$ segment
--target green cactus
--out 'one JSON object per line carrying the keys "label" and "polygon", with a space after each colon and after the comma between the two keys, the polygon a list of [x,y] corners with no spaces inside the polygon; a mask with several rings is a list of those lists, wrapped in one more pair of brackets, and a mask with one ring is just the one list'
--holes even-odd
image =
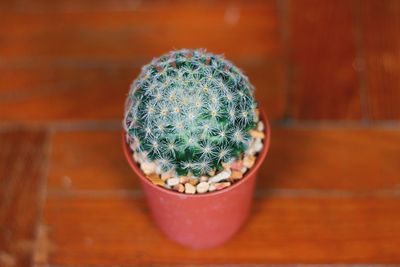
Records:
{"label": "green cactus", "polygon": [[180,50],[171,52],[153,60],[150,64],[143,67],[139,77],[132,83],[125,107],[125,116],[123,124],[127,134],[127,139],[129,143],[134,145],[136,153],[140,153],[145,156],[147,160],[154,162],[165,172],[174,169],[179,176],[186,175],[190,172],[195,176],[205,175],[213,170],[221,170],[223,162],[229,162],[240,157],[248,147],[252,138],[248,132],[255,127],[258,120],[256,113],[257,104],[254,99],[253,94],[254,89],[244,74],[230,62],[219,56],[207,53],[203,50]]}

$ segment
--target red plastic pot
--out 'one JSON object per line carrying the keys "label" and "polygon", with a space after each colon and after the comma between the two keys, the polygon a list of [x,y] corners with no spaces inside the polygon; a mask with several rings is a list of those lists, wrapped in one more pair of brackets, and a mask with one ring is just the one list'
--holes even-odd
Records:
{"label": "red plastic pot", "polygon": [[191,195],[180,193],[157,186],[153,184],[145,177],[140,168],[132,159],[132,153],[126,142],[125,133],[123,135],[123,149],[126,158],[133,170],[140,179],[141,183],[151,214],[159,228],[171,239],[183,245],[193,248],[208,248],[217,246],[223,243],[232,237],[241,227],[248,216],[250,210],[256,177],[259,169],[266,155],[269,148],[270,136],[270,127],[266,117],[261,111],[261,118],[265,126],[265,136],[263,148],[258,155],[255,164],[240,181],[225,189],[208,193]]}

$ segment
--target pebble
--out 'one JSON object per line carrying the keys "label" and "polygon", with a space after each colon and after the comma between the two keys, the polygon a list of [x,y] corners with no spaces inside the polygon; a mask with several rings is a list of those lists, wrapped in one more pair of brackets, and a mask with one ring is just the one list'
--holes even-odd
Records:
{"label": "pebble", "polygon": [[179,184],[180,180],[179,178],[175,177],[173,178],[171,178],[167,179],[167,184],[171,186],[175,186],[175,185]]}
{"label": "pebble", "polygon": [[247,167],[244,166],[240,171],[244,174],[247,170]]}
{"label": "pebble", "polygon": [[230,170],[225,170],[216,175],[209,178],[209,182],[220,182],[220,181],[228,179],[231,174],[231,170],[229,169]]}
{"label": "pebble", "polygon": [[255,140],[254,147],[255,152],[258,152],[262,150],[263,146],[263,144],[260,138],[258,138]]}
{"label": "pebble", "polygon": [[188,182],[189,180],[189,178],[185,176],[181,176],[180,179],[180,183],[184,184]]}
{"label": "pebble", "polygon": [[159,164],[157,164],[156,171],[155,172],[159,175],[161,175],[163,173],[162,168],[163,167]]}
{"label": "pebble", "polygon": [[174,185],[173,188],[174,190],[182,193],[185,191],[185,186],[182,184],[176,184],[178,185]]}
{"label": "pebble", "polygon": [[156,164],[155,164],[152,162],[143,161],[141,165],[140,165],[143,172],[147,175],[155,172],[156,170]]}
{"label": "pebble", "polygon": [[209,187],[209,183],[206,182],[202,182],[198,184],[196,188],[198,193],[204,193],[208,191]]}
{"label": "pebble", "polygon": [[196,187],[189,183],[186,183],[185,186],[185,193],[188,194],[195,194],[196,192]]}
{"label": "pebble", "polygon": [[215,186],[216,190],[221,190],[225,188],[230,186],[232,184],[229,182],[223,182],[221,183],[216,183]]}
{"label": "pebble", "polygon": [[151,174],[150,174],[146,176],[153,184],[157,185],[164,186],[165,183],[164,182],[162,179],[160,179],[159,175],[158,175],[154,173],[153,173]]}
{"label": "pebble", "polygon": [[145,157],[143,154],[144,153],[137,153],[138,163],[139,161],[142,165],[143,162],[146,162]]}
{"label": "pebble", "polygon": [[231,164],[233,163],[227,163],[223,162],[222,165],[224,169],[230,169],[231,168]]}
{"label": "pebble", "polygon": [[256,153],[255,150],[255,139],[254,137],[251,141],[249,148],[245,151],[245,155],[254,155]]}
{"label": "pebble", "polygon": [[234,180],[238,180],[242,178],[243,177],[243,173],[240,171],[232,171],[230,178]]}
{"label": "pebble", "polygon": [[248,155],[244,157],[243,162],[244,166],[248,168],[251,168],[254,164],[256,159],[255,156],[249,155]]}
{"label": "pebble", "polygon": [[231,165],[231,169],[234,170],[241,170],[243,168],[243,164],[242,160],[237,160],[239,161],[234,161]]}
{"label": "pebble", "polygon": [[255,138],[259,138],[263,139],[264,137],[264,133],[260,131],[252,130],[251,129],[250,134],[251,136]]}
{"label": "pebble", "polygon": [[161,173],[161,179],[165,181],[166,180],[173,177],[174,176],[174,172],[172,171],[168,171],[170,172],[165,172]]}
{"label": "pebble", "polygon": [[188,184],[189,183],[194,186],[198,184],[199,180],[194,178],[189,178],[188,180]]}
{"label": "pebble", "polygon": [[211,183],[210,185],[209,183],[209,190],[208,188],[209,192],[212,192],[216,190],[215,183]]}
{"label": "pebble", "polygon": [[260,121],[259,120],[259,112],[260,114],[259,109],[256,109],[255,111],[254,122]]}
{"label": "pebble", "polygon": [[138,158],[137,153],[133,153],[133,157],[136,163],[137,161],[138,163]]}
{"label": "pebble", "polygon": [[209,178],[206,176],[201,176],[199,180],[201,181],[199,182],[207,182]]}
{"label": "pebble", "polygon": [[259,121],[257,125],[257,130],[260,131],[264,131],[265,127],[264,129],[264,123],[261,121]]}
{"label": "pebble", "polygon": [[209,176],[214,176],[216,171],[214,168],[212,171],[208,172]]}
{"label": "pebble", "polygon": [[130,149],[133,151],[135,151],[136,148],[132,142],[131,144],[129,144]]}

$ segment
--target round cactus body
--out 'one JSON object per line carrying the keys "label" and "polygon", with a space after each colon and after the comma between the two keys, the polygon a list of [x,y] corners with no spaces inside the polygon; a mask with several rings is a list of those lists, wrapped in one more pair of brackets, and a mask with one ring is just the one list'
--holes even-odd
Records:
{"label": "round cactus body", "polygon": [[203,50],[180,50],[171,52],[153,60],[150,64],[143,67],[139,76],[133,83],[126,101],[124,125],[129,142],[137,154],[149,161],[154,162],[163,173],[174,169],[179,177],[190,173],[195,176],[205,175],[212,171],[222,169],[222,163],[231,161],[240,157],[248,147],[252,138],[248,132],[255,127],[258,117],[256,113],[257,104],[254,99],[253,94],[254,89],[244,74],[230,62],[219,56],[207,53]]}

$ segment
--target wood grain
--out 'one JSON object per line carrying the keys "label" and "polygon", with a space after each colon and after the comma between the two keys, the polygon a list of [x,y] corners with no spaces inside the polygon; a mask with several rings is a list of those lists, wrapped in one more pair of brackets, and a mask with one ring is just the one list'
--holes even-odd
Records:
{"label": "wood grain", "polygon": [[324,189],[347,190],[363,192],[378,190],[400,189],[400,180],[398,162],[400,158],[400,132],[395,130],[365,129],[322,129],[290,128],[288,129],[272,129],[271,149],[265,163],[260,170],[259,179],[261,186],[266,188],[315,189]]}
{"label": "wood grain", "polygon": [[[3,69],[0,78],[0,120],[28,123],[46,123],[59,120],[96,120],[100,121],[111,120],[122,120],[124,100],[129,90],[129,86],[139,73],[140,69],[130,64],[114,65],[105,64],[97,66],[84,64],[81,66],[77,65],[61,67],[41,67],[37,68],[31,67]],[[286,93],[283,89],[282,82],[282,65],[278,62],[243,62],[236,62],[242,69],[256,88],[256,96],[261,105],[272,119],[278,119],[282,117],[286,107]]]}
{"label": "wood grain", "polygon": [[45,0],[32,4],[25,2],[7,5],[0,5],[0,13],[2,18],[0,44],[0,69],[3,73],[0,79],[0,118],[7,121],[34,122],[46,122],[58,120],[101,120],[120,119],[124,101],[129,85],[138,74],[140,66],[148,62],[153,58],[172,49],[203,47],[214,53],[223,54],[244,70],[258,89],[257,96],[271,118],[281,118],[286,108],[286,93],[283,87],[283,69],[280,57],[281,52],[277,10],[274,1],[256,1],[249,3],[240,0],[233,3],[227,1],[215,2],[201,1],[195,4],[177,1],[171,3],[167,1],[135,3],[126,1],[101,1],[96,7],[77,1],[55,3]]}
{"label": "wood grain", "polygon": [[[303,120],[400,120],[400,53],[400,2],[395,0],[325,0],[251,1],[111,0],[85,1],[19,0],[0,3],[0,266],[139,266],[162,265],[247,265],[324,263],[351,264],[400,264],[400,166],[400,130],[395,127],[382,128],[378,123],[366,126],[304,124]],[[223,54],[245,72],[257,89],[256,96],[271,120],[297,120],[296,124],[273,123],[270,152],[260,170],[252,214],[244,228],[224,246],[202,251],[191,250],[172,243],[155,227],[147,209],[138,181],[123,157],[119,124],[122,117],[124,100],[131,82],[138,74],[141,66],[162,53],[183,47],[188,48],[204,47],[211,52]],[[29,128],[16,128],[10,124]]]}
{"label": "wood grain", "polygon": [[249,222],[232,240],[222,247],[202,251],[190,250],[177,245],[166,239],[153,224],[142,199],[119,197],[52,197],[48,199],[45,212],[46,223],[50,226],[50,239],[55,249],[50,255],[49,264],[78,266],[117,265],[186,264],[225,264],[308,263],[400,263],[400,256],[397,251],[400,244],[400,217],[399,213],[400,203],[397,198],[281,198],[277,197],[257,199]]}
{"label": "wood grain", "polygon": [[352,15],[352,1],[343,0],[335,1],[301,0],[299,1],[290,1],[289,9],[290,55],[290,64],[291,74],[290,87],[291,91],[289,113],[294,119],[336,119],[355,120],[361,118],[360,97],[357,74],[353,66],[356,53]]}
{"label": "wood grain", "polygon": [[24,69],[4,71],[4,75],[0,79],[0,119],[7,121],[16,121],[28,123],[39,122],[46,122],[60,120],[103,120],[118,119],[122,117],[124,99],[129,90],[129,86],[132,81],[139,71],[137,67],[135,68],[113,69],[99,70],[95,68],[81,68],[59,69],[46,68],[38,70]]}
{"label": "wood grain", "polygon": [[[400,187],[400,180],[398,163],[400,152],[400,132],[391,130],[355,129],[299,129],[273,128],[271,147],[265,163],[261,166],[258,182],[261,190],[290,189],[345,190],[353,192],[362,192],[367,193],[376,190],[392,190]],[[116,190],[136,190],[138,179],[129,168],[123,157],[120,145],[121,139],[120,131],[97,132],[87,131],[85,132],[68,132],[55,134],[49,174],[49,186],[50,190],[62,191],[87,190],[111,191]]]}
{"label": "wood grain", "polygon": [[400,1],[391,0],[385,0],[381,1],[377,0],[362,1],[361,10],[361,18],[364,31],[363,45],[365,50],[366,70],[366,85],[368,104],[367,106],[370,119],[375,120],[400,120],[400,53],[399,49],[400,45]]}
{"label": "wood grain", "polygon": [[103,132],[82,132],[60,133],[54,135],[53,147],[51,156],[48,182],[49,190],[63,190],[67,191],[76,190],[130,190],[137,189],[139,178],[132,172],[123,155],[121,141],[121,131]]}
{"label": "wood grain", "polygon": [[41,208],[43,197],[44,176],[43,169],[46,163],[46,145],[47,141],[46,134],[41,131],[12,130],[14,131],[0,131],[0,266],[30,266],[34,249],[38,216]]}
{"label": "wood grain", "polygon": [[[196,4],[186,3],[182,1],[152,3],[148,2],[139,3],[135,8],[124,7],[124,3],[114,9],[89,9],[86,4],[74,1],[70,6],[61,3],[59,8],[53,4],[47,4],[51,2],[45,0],[46,4],[39,4],[30,9],[28,4],[26,8],[12,12],[12,8],[5,7],[2,16],[0,54],[7,55],[5,62],[15,62],[19,60],[34,59],[40,58],[42,63],[52,61],[85,59],[112,60],[121,61],[147,58],[155,56],[175,48],[187,47],[192,48],[203,47],[215,53],[223,53],[230,57],[243,57],[256,59],[270,55],[274,55],[279,48],[279,38],[277,13],[274,1],[257,1],[253,2],[239,1],[233,3],[200,1]],[[112,5],[119,5],[112,1],[108,2]]]}

